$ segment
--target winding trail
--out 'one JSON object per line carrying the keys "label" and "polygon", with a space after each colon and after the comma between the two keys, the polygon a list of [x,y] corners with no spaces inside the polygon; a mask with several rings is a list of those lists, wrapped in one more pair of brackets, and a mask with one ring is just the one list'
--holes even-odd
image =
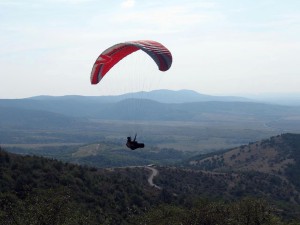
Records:
{"label": "winding trail", "polygon": [[151,170],[151,173],[149,177],[148,178],[148,182],[150,186],[156,188],[160,190],[162,189],[161,187],[153,183],[153,181],[154,177],[158,175],[159,174],[157,169],[153,168],[154,167],[145,166],[146,169]]}
{"label": "winding trail", "polygon": [[106,168],[106,170],[110,171],[114,171],[115,168],[121,168],[119,169],[126,168],[143,168],[147,169],[151,171],[151,173],[148,178],[148,180],[147,180],[150,186],[160,190],[163,188],[155,184],[154,183],[153,181],[154,177],[158,176],[159,172],[156,168],[149,166],[127,166],[125,167],[120,167],[110,168]]}

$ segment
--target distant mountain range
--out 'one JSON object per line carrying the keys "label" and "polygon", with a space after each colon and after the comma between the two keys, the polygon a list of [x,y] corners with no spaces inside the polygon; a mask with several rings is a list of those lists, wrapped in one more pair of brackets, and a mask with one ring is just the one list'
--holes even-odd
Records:
{"label": "distant mountain range", "polygon": [[58,98],[65,100],[77,100],[77,101],[90,99],[89,101],[108,103],[118,102],[127,99],[146,99],[155,101],[163,103],[179,103],[196,102],[219,101],[251,101],[251,99],[246,98],[242,97],[230,96],[216,96],[201,94],[195,91],[189,90],[181,90],[177,91],[169,90],[160,90],[155,90],[148,92],[137,92],[124,94],[120,95],[110,96],[80,96],[72,95],[59,97],[45,96],[37,96],[28,99],[41,100],[48,100]]}
{"label": "distant mountain range", "polygon": [[300,93],[285,93],[287,94],[281,93],[276,94],[272,93],[274,94],[261,94],[253,95],[255,94],[250,95],[246,95],[247,98],[252,99],[256,101],[264,102],[273,104],[290,105],[300,106]]}
{"label": "distant mountain range", "polygon": [[123,120],[166,121],[190,121],[199,122],[212,121],[217,123],[223,121],[229,122],[244,121],[250,122],[259,121],[269,125],[277,126],[276,124],[284,123],[286,125],[296,127],[300,127],[300,106],[286,106],[254,102],[247,98],[233,97],[223,97],[203,95],[193,91],[185,90],[178,91],[158,90],[159,91],[133,93],[116,96],[62,96],[58,97],[48,96],[39,96],[22,99],[0,99],[0,126],[16,126],[13,124],[48,127],[49,126],[53,127],[70,126],[82,119]]}
{"label": "distant mountain range", "polygon": [[[116,110],[120,106],[122,110],[117,113],[124,111],[124,105],[129,104],[132,109],[141,108],[147,106],[146,109],[150,108],[148,104],[152,104],[153,108],[159,107],[161,109],[162,103],[169,104],[176,104],[196,102],[207,102],[211,101],[230,102],[236,101],[243,102],[251,101],[249,99],[237,97],[224,97],[212,96],[200,94],[194,91],[184,90],[179,91],[161,90],[155,90],[157,91],[145,92],[139,92],[113,96],[80,96],[74,95],[53,97],[55,96],[38,96],[22,99],[0,99],[0,107],[11,107],[20,109],[35,110],[40,110],[58,113],[74,117],[101,117],[101,113],[109,113],[110,119],[115,112],[111,113],[109,109],[112,108]],[[123,116],[125,119],[130,118],[130,116]],[[131,110],[129,114],[133,114]],[[122,102],[129,100],[129,102]],[[119,117],[114,119],[120,119]]]}

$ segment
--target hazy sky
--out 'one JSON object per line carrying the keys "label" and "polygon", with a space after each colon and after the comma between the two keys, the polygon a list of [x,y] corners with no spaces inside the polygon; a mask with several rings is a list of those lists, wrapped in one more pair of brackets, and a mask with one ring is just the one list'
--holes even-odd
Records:
{"label": "hazy sky", "polygon": [[[149,68],[163,77],[157,86],[153,85],[152,88],[178,89],[190,89],[207,94],[227,95],[241,93],[277,93],[300,92],[300,0],[153,0],[0,0],[0,98],[20,98],[38,95],[102,95],[117,94],[124,91],[124,77],[133,70],[143,71]],[[118,69],[111,71],[111,78],[105,77],[98,86],[90,85],[90,74],[93,63],[99,54],[112,45],[120,42],[147,39],[159,41],[171,50],[174,60],[171,69],[164,73],[158,71],[154,62],[146,60],[144,65],[142,60],[135,64],[129,60],[128,65],[120,70],[124,75],[120,79]]]}

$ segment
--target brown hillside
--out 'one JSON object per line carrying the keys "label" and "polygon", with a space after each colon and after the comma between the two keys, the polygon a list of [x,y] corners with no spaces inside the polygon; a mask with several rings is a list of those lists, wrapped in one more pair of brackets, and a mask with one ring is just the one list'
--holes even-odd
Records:
{"label": "brown hillside", "polygon": [[208,157],[203,158],[199,160],[194,160],[190,161],[190,165],[194,165],[202,168],[218,172],[227,171],[255,171],[273,174],[277,175],[282,173],[288,166],[294,164],[295,161],[291,153],[291,146],[287,143],[285,143],[283,136],[280,135],[269,139],[257,142],[231,149],[223,153],[216,154]]}

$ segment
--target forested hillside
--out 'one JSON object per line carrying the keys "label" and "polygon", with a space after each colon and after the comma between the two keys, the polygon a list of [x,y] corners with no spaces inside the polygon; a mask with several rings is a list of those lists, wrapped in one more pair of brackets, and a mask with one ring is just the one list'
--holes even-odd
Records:
{"label": "forested hillside", "polygon": [[142,169],[104,170],[65,163],[55,160],[38,157],[13,155],[2,150],[0,152],[0,178],[1,182],[0,187],[0,224],[112,224],[124,224],[132,215],[143,211],[155,202],[159,200],[159,196],[147,183],[147,172]]}
{"label": "forested hillside", "polygon": [[[0,152],[0,224],[149,224],[187,224],[235,224],[239,225],[250,224],[281,225],[286,224],[293,225],[300,224],[299,217],[299,192],[290,184],[274,175],[260,172],[231,173],[208,171],[202,171],[179,167],[157,167],[159,174],[153,181],[163,189],[151,187],[147,181],[150,172],[143,167],[136,167],[101,169],[67,163],[35,156],[22,156],[6,152],[3,148]],[[296,144],[292,134],[288,140],[292,143]],[[294,169],[290,168],[290,174],[294,174]]]}

